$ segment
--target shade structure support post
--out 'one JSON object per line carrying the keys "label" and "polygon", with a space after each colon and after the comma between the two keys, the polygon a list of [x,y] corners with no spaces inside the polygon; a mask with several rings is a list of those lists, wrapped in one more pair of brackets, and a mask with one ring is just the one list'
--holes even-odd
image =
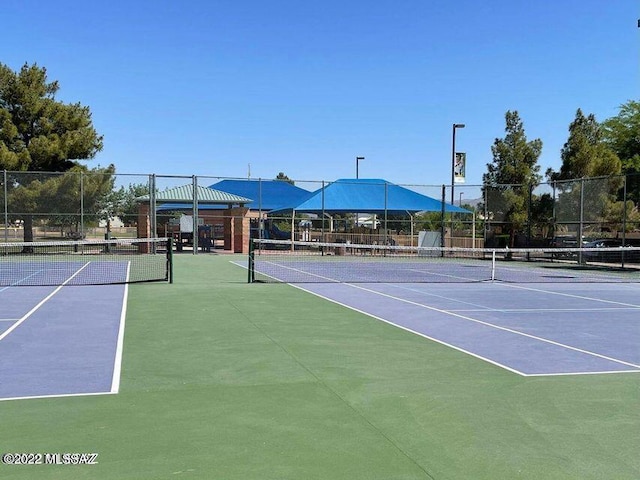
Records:
{"label": "shade structure support post", "polygon": [[295,231],[295,210],[292,210],[291,227],[291,252],[294,252]]}
{"label": "shade structure support post", "polygon": [[192,203],[193,211],[193,242],[192,240],[193,248],[193,255],[197,255],[198,251],[198,187],[198,181],[197,176],[193,175],[192,178],[192,189],[193,193],[192,195],[193,205]]}

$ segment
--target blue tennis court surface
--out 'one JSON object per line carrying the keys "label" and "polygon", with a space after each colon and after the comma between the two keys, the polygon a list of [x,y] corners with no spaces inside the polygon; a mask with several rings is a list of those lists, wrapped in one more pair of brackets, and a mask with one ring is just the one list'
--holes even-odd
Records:
{"label": "blue tennis court surface", "polygon": [[9,260],[5,263],[0,263],[0,285],[9,286],[25,286],[60,285],[64,283],[69,285],[126,283],[128,270],[128,261],[118,261],[83,260],[75,261],[53,261],[49,260],[40,262],[34,261],[13,261]]}
{"label": "blue tennis court surface", "polygon": [[[90,266],[65,264],[56,269],[65,272],[68,282],[63,286],[18,286],[0,287],[0,379],[0,400],[16,398],[112,393],[118,392],[124,311],[126,299],[126,285],[74,286],[72,281],[90,270]],[[126,264],[118,266],[111,264],[117,275],[126,272]]]}
{"label": "blue tennis court surface", "polygon": [[494,282],[463,284],[413,283],[325,283],[302,283],[296,287],[464,352],[518,374],[526,376],[631,372],[640,372],[640,285],[632,283],[610,284],[567,283],[513,284]]}

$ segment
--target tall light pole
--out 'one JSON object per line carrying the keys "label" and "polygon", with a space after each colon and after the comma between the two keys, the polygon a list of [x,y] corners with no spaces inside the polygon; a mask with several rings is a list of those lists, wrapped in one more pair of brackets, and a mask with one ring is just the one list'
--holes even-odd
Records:
{"label": "tall light pole", "polygon": [[360,160],[364,160],[366,158],[363,156],[357,156],[356,159],[356,179],[360,178],[359,177],[359,162]]}
{"label": "tall light pole", "polygon": [[456,133],[456,129],[461,128],[465,128],[465,124],[453,124],[452,145],[452,152],[451,175],[451,204],[454,205],[454,193],[455,171],[455,153]]}

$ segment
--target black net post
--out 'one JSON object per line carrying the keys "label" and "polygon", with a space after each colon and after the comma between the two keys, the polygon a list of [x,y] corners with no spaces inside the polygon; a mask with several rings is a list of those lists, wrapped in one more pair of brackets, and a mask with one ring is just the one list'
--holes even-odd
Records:
{"label": "black net post", "polygon": [[255,246],[254,243],[254,239],[250,239],[249,243],[248,266],[248,283],[253,283],[255,279],[255,261],[254,250]]}

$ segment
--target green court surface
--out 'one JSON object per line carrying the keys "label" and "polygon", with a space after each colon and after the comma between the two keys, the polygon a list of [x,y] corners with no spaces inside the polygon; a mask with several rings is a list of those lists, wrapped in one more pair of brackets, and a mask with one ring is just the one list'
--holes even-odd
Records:
{"label": "green court surface", "polygon": [[130,286],[120,393],[116,395],[7,401],[0,402],[1,453],[33,453],[98,452],[97,465],[0,466],[0,478],[25,479],[350,479],[433,479],[437,480],[556,479],[640,479],[640,374],[618,374],[524,378],[480,360],[283,284],[246,284],[247,271],[230,263],[234,255],[175,255],[175,284],[138,284]]}

